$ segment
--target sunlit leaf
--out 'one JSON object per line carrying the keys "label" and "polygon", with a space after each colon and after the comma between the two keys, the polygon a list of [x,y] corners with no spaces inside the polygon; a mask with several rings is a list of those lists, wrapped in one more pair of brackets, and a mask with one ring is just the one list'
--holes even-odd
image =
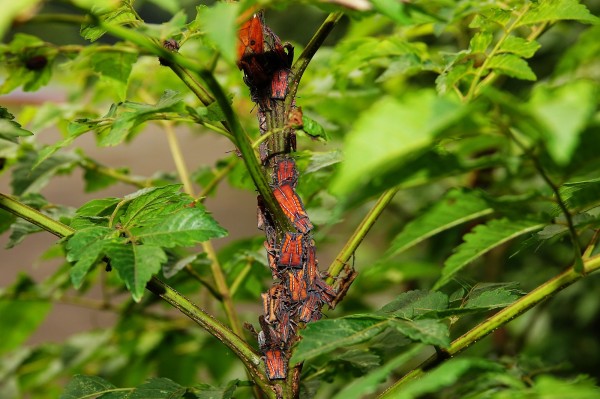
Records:
{"label": "sunlit leaf", "polygon": [[548,0],[534,3],[533,7],[519,20],[516,26],[535,24],[545,22],[552,22],[560,20],[575,20],[581,22],[598,24],[600,19],[590,13],[586,6],[576,0]]}

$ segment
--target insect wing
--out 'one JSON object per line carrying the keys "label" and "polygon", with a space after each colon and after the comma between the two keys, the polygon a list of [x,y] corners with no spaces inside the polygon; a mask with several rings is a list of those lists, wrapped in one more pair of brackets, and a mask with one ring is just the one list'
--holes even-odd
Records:
{"label": "insect wing", "polygon": [[299,321],[306,323],[313,320],[315,316],[314,315],[315,313],[319,313],[319,317],[320,319],[319,299],[319,295],[314,292],[309,293],[306,301],[300,306],[299,311]]}
{"label": "insect wing", "polygon": [[285,361],[281,349],[271,349],[266,351],[265,352],[265,361],[267,376],[270,380],[280,379],[284,379],[286,375],[287,365]]}
{"label": "insect wing", "polygon": [[263,25],[260,17],[258,14],[254,14],[252,18],[242,24],[238,33],[239,42],[238,47],[238,60],[241,60],[246,57],[263,53],[264,49]]}
{"label": "insect wing", "polygon": [[302,270],[295,272],[288,272],[287,280],[288,288],[290,295],[291,301],[298,302],[304,300],[307,296],[307,288],[306,283],[304,279],[304,274]]}
{"label": "insect wing", "polygon": [[286,183],[290,183],[292,187],[295,187],[297,183],[298,175],[294,159],[286,158],[281,160],[277,163],[275,167],[276,171],[276,183],[279,185]]}
{"label": "insect wing", "polygon": [[277,266],[285,268],[301,268],[303,261],[303,254],[302,235],[300,234],[286,232],[281,247]]}

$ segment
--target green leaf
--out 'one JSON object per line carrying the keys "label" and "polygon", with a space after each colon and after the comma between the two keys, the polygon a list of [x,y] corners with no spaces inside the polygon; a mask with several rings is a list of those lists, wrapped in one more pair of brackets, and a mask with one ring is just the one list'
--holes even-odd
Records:
{"label": "green leaf", "polygon": [[4,107],[0,106],[0,139],[9,141],[13,143],[18,144],[18,137],[30,136],[34,134],[29,131],[22,128],[20,124],[14,121],[14,116]]}
{"label": "green leaf", "polygon": [[469,46],[471,53],[481,53],[485,54],[487,49],[490,45],[492,43],[493,37],[492,33],[484,31],[475,34],[471,39]]}
{"label": "green leaf", "polygon": [[386,316],[392,316],[405,319],[414,319],[432,312],[444,310],[448,308],[448,296],[440,292],[429,291],[413,290],[401,294],[391,302],[383,306],[377,313]]}
{"label": "green leaf", "polygon": [[526,80],[536,81],[536,76],[529,66],[527,62],[521,58],[513,54],[499,54],[490,58],[487,63],[487,68],[494,70],[494,72],[516,78]]}
{"label": "green leaf", "polygon": [[[91,12],[103,22],[103,23],[113,25],[125,25],[137,22],[138,20],[135,14],[131,10],[130,6],[115,1],[105,2],[98,2],[96,1],[87,5],[92,7]],[[94,23],[90,23],[88,24],[83,24],[81,27],[80,33],[83,38],[93,42],[97,40],[107,32]],[[89,0],[83,0],[87,2]]]}
{"label": "green leaf", "polygon": [[448,192],[444,198],[440,201],[435,203],[431,208],[407,224],[404,228],[394,239],[390,247],[386,253],[385,259],[396,255],[434,235],[453,227],[489,214],[494,211],[489,205],[477,192],[454,189]]}
{"label": "green leaf", "polygon": [[37,193],[46,185],[51,178],[62,170],[72,167],[79,158],[71,154],[57,154],[48,158],[41,163],[34,169],[33,166],[35,164],[37,155],[33,151],[29,151],[24,157],[20,159],[15,167],[12,178],[11,186],[15,195],[24,195],[30,193]]}
{"label": "green leaf", "polygon": [[450,340],[448,326],[443,322],[439,320],[429,319],[422,319],[418,320],[390,320],[390,324],[400,332],[410,338],[411,340],[444,348],[448,348],[450,345]]}
{"label": "green leaf", "polygon": [[239,4],[235,3],[218,2],[213,7],[197,7],[198,17],[202,23],[208,37],[216,46],[223,58],[233,65],[236,60],[237,29],[236,20],[239,9]]}
{"label": "green leaf", "polygon": [[217,387],[206,384],[199,384],[188,390],[190,390],[194,394],[197,399],[229,399],[233,398],[234,393],[240,383],[240,381],[236,379],[229,382],[223,386]]}
{"label": "green leaf", "polygon": [[21,243],[28,235],[39,232],[44,231],[40,227],[23,219],[17,219],[11,226],[12,231],[8,242],[6,245],[7,249],[13,248],[17,245]]}
{"label": "green leaf", "polygon": [[385,97],[361,115],[345,138],[344,145],[344,153],[345,161],[341,165],[339,172],[332,184],[331,191],[337,196],[342,197],[357,193],[369,182],[376,179],[387,170],[409,159],[432,142],[433,136],[461,116],[465,109],[460,103],[447,98],[439,97],[432,91],[422,91],[411,94],[402,102],[390,97]]}
{"label": "green leaf", "polygon": [[539,43],[533,40],[531,41],[518,37],[514,36],[508,36],[502,43],[499,49],[498,48],[498,53],[509,53],[514,54],[520,57],[527,58],[532,57],[535,53],[541,46]]}
{"label": "green leaf", "polygon": [[534,90],[528,105],[529,110],[535,117],[541,126],[545,127],[545,143],[552,158],[560,165],[567,165],[571,160],[572,156],[578,145],[580,136],[593,116],[596,109],[596,104],[599,92],[597,85],[590,81],[580,79],[558,87],[549,87],[545,85],[538,85]]}
{"label": "green leaf", "polygon": [[0,333],[2,337],[0,341],[0,353],[2,353],[17,348],[23,344],[45,319],[52,306],[51,302],[45,301],[33,300],[11,299],[0,298],[0,315],[2,315],[2,322],[0,326]]}
{"label": "green leaf", "polygon": [[131,293],[133,298],[136,302],[140,301],[143,295],[146,284],[151,278],[151,277],[159,272],[161,265],[167,261],[167,257],[165,253],[161,248],[155,246],[130,244],[108,243],[105,246],[106,253],[110,260],[110,265],[117,271]]}
{"label": "green leaf", "polygon": [[145,244],[150,245],[155,245],[168,248],[178,246],[188,247],[213,238],[218,238],[226,236],[227,232],[202,208],[184,208],[168,216],[160,218],[156,224],[131,229],[131,233]]}
{"label": "green leaf", "polygon": [[382,14],[388,17],[400,25],[410,25],[412,22],[410,15],[406,12],[404,3],[393,0],[372,0],[371,3],[375,9]]}
{"label": "green leaf", "polygon": [[455,384],[461,376],[474,369],[491,370],[498,370],[502,367],[494,362],[481,359],[461,358],[455,358],[445,361],[441,366],[429,371],[419,378],[414,379],[403,385],[401,390],[394,392],[394,399],[411,399],[421,397],[426,394],[440,391],[442,388],[451,386]]}
{"label": "green leaf", "polygon": [[599,18],[591,14],[585,5],[576,0],[544,0],[546,1],[535,2],[532,6],[517,23],[516,27],[525,25],[536,24],[546,22],[553,22],[561,20],[575,20],[580,22],[596,24],[600,22]]}
{"label": "green leaf", "polygon": [[[597,203],[600,196],[600,178],[593,179],[583,180],[568,182],[559,188],[561,197],[567,206],[567,208],[571,210],[585,208]],[[554,213],[558,214],[563,211],[557,206]]]}
{"label": "green leaf", "polygon": [[103,394],[113,393],[110,397],[112,399],[125,398],[130,392],[118,392],[123,391],[109,382],[99,377],[93,376],[76,375],[73,379],[71,379],[65,388],[63,393],[60,397],[60,399],[79,399],[100,398]]}
{"label": "green leaf", "polygon": [[166,90],[156,104],[145,104],[127,101],[121,104],[119,109],[128,109],[131,111],[121,112],[116,116],[110,129],[105,132],[101,132],[99,142],[100,146],[112,146],[120,144],[131,133],[133,128],[150,119],[157,113],[168,112],[176,112],[184,110],[184,105],[178,91]]}
{"label": "green leaf", "polygon": [[[159,187],[145,188],[125,197],[121,203],[130,202],[125,213],[120,220],[125,228],[129,228],[144,221],[149,218],[164,216],[182,208],[186,205],[194,201],[188,196],[185,196],[180,192],[181,184],[175,184]],[[188,198],[187,204],[181,198]]]}
{"label": "green leaf", "polygon": [[91,65],[93,70],[101,75],[101,79],[108,83],[107,87],[113,87],[118,101],[123,101],[126,97],[128,81],[132,68],[138,57],[137,52],[128,47],[118,46],[114,46],[108,51],[97,51],[93,52],[90,58]]}
{"label": "green leaf", "polygon": [[433,288],[437,289],[449,282],[452,277],[470,263],[480,257],[487,252],[517,237],[543,228],[546,225],[538,220],[513,220],[506,218],[502,219],[494,219],[485,224],[478,225],[469,233],[463,237],[464,243],[456,248],[454,254],[447,259],[442,270],[442,275]]}
{"label": "green leaf", "polygon": [[135,388],[127,398],[130,399],[176,399],[181,397],[185,394],[187,389],[167,378],[152,378],[145,383]]}
{"label": "green leaf", "polygon": [[73,122],[68,125],[67,129],[68,135],[64,139],[56,141],[54,144],[44,147],[38,154],[36,162],[33,164],[33,168],[36,168],[43,162],[60,149],[65,147],[69,145],[78,137],[84,133],[90,130],[90,125]]}
{"label": "green leaf", "polygon": [[75,232],[68,240],[66,247],[66,257],[69,262],[76,262],[70,272],[72,282],[75,288],[80,288],[84,278],[92,266],[96,264],[100,257],[104,255],[104,248],[107,243],[106,237],[113,231],[106,227],[90,227]]}
{"label": "green leaf", "polygon": [[304,115],[303,114],[302,119],[303,126],[302,129],[305,133],[311,137],[316,139],[320,139],[324,141],[329,141],[329,137],[325,130],[319,123],[312,119]]}
{"label": "green leaf", "polygon": [[375,336],[385,329],[388,325],[388,321],[384,319],[376,319],[372,317],[364,317],[354,316],[350,317],[331,320],[322,320],[308,324],[304,330],[301,330],[302,339],[296,347],[290,362],[294,364],[300,362],[328,353],[336,349],[363,342],[368,340]]}
{"label": "green leaf", "polygon": [[378,385],[385,381],[396,370],[406,364],[416,356],[423,348],[421,345],[417,345],[409,350],[393,358],[383,366],[363,376],[354,379],[333,397],[333,399],[359,399],[365,397],[365,395],[375,392],[377,389]]}
{"label": "green leaf", "polygon": [[463,308],[467,309],[488,310],[505,307],[513,303],[521,296],[521,292],[516,289],[516,285],[513,283],[495,283],[491,284],[477,284],[469,293],[468,298]]}

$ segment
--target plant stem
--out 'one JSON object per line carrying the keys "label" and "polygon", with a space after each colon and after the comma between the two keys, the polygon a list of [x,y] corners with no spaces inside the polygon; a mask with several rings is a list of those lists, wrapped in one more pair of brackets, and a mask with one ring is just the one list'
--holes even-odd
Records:
{"label": "plant stem", "polygon": [[[146,288],[172,305],[226,345],[241,359],[252,378],[270,398],[276,396],[271,388],[261,368],[261,357],[245,341],[210,315],[199,308],[158,278],[154,277],[148,283]],[[21,203],[10,196],[0,193],[0,207],[28,221],[61,238],[67,237],[73,234],[75,230],[45,215],[40,212]]]}
{"label": "plant stem", "polygon": [[79,162],[79,164],[84,169],[96,172],[124,183],[132,185],[139,188],[146,188],[152,186],[152,180],[140,177],[134,177],[118,171],[117,170],[100,165],[89,159],[85,159]]}
{"label": "plant stem", "polygon": [[429,369],[438,365],[446,359],[458,354],[494,331],[543,301],[582,278],[583,275],[591,273],[600,269],[600,255],[584,260],[584,274],[577,272],[573,266],[539,286],[535,289],[515,302],[498,312],[453,341],[449,348],[433,355],[381,394],[379,399],[396,397],[406,383],[424,374],[428,368]]}
{"label": "plant stem", "polygon": [[231,131],[235,139],[235,143],[241,154],[248,171],[259,193],[263,198],[266,205],[270,212],[280,224],[284,227],[286,231],[294,231],[295,229],[290,220],[286,217],[269,186],[265,176],[256,156],[249,139],[242,127],[221,87],[212,74],[203,70],[200,75],[207,85],[215,97],[227,121]]}
{"label": "plant stem", "polygon": [[329,14],[325,20],[315,33],[297,60],[292,67],[290,75],[292,76],[291,80],[289,83],[289,89],[285,104],[285,110],[289,112],[293,100],[296,96],[299,84],[303,74],[315,53],[320,48],[324,41],[340,19],[344,13],[340,12],[335,12]]}
{"label": "plant stem", "polygon": [[203,189],[197,198],[201,201],[203,201],[203,198],[207,196],[219,183],[222,179],[228,175],[238,162],[238,158],[231,158],[226,166],[217,172],[214,177]]}
{"label": "plant stem", "polygon": [[332,284],[335,277],[339,275],[345,265],[356,250],[366,235],[370,230],[378,218],[386,207],[391,201],[400,188],[395,187],[385,191],[380,197],[375,204],[363,219],[352,235],[338,254],[328,269],[328,274],[327,283]]}

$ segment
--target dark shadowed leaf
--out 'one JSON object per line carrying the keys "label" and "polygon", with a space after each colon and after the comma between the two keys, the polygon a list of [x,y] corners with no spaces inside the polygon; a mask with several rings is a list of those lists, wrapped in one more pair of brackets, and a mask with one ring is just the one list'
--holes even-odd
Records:
{"label": "dark shadowed leaf", "polygon": [[528,220],[515,220],[504,218],[502,219],[495,219],[485,224],[476,226],[472,231],[463,237],[464,243],[456,248],[454,254],[447,259],[442,270],[442,277],[435,283],[434,290],[449,282],[453,276],[470,263],[492,249],[522,235],[542,229],[546,224],[534,219]]}
{"label": "dark shadowed leaf", "polygon": [[403,293],[391,302],[382,307],[377,313],[382,315],[391,316],[407,319],[414,319],[432,312],[442,311],[448,308],[448,296],[442,292],[414,290]]}
{"label": "dark shadowed leaf", "polygon": [[45,319],[52,306],[49,301],[16,299],[0,298],[0,314],[2,318],[2,322],[0,326],[0,330],[2,338],[0,341],[0,353],[2,353],[16,348],[23,344]]}
{"label": "dark shadowed leaf", "polygon": [[125,390],[119,389],[109,382],[99,377],[95,376],[76,375],[73,379],[70,380],[60,398],[61,399],[86,399],[90,398],[107,397],[101,395],[110,394],[110,399],[118,399],[127,397],[129,393],[129,389]]}
{"label": "dark shadowed leaf", "polygon": [[429,209],[406,225],[402,231],[394,239],[389,249],[386,254],[386,257],[394,256],[432,236],[457,225],[464,223],[493,212],[492,207],[476,192],[453,189],[442,200],[437,202]]}
{"label": "dark shadowed leaf", "polygon": [[152,378],[145,383],[135,388],[128,397],[128,399],[176,399],[181,397],[186,393],[187,389],[167,378]]}

